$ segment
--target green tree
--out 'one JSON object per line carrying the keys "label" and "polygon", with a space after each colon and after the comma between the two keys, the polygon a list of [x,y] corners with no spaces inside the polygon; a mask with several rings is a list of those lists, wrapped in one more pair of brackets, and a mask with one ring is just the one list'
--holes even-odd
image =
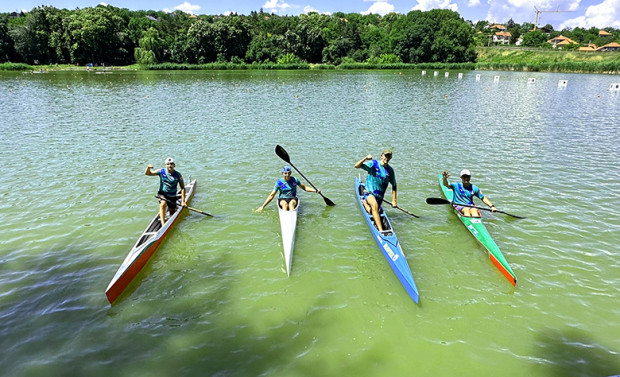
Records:
{"label": "green tree", "polygon": [[547,41],[548,39],[547,35],[543,33],[539,30],[535,30],[524,34],[523,39],[522,46],[527,47],[542,47],[546,44],[548,45]]}

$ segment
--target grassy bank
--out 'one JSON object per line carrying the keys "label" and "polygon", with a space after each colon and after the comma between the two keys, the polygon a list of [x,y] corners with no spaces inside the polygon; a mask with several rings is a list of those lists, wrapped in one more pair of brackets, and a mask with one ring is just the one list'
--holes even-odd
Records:
{"label": "grassy bank", "polygon": [[[391,64],[347,63],[336,66],[328,64],[310,64],[306,63],[284,64],[266,63],[262,64],[230,63],[186,64],[165,63],[145,66],[135,65],[124,67],[94,67],[89,69],[110,71],[117,70],[318,70],[322,69],[353,70],[406,70],[411,69],[428,70],[480,70],[525,71],[587,73],[620,74],[620,52],[588,52],[507,47],[481,47],[477,50],[478,58],[476,63],[431,63],[409,64],[403,63]],[[19,63],[1,63],[0,70],[22,71],[37,70],[49,71],[60,70],[87,70],[84,66],[66,65],[32,66]]]}
{"label": "grassy bank", "polygon": [[478,49],[477,69],[484,70],[536,71],[549,72],[598,73],[609,74],[620,74],[620,52],[592,52],[534,49],[502,47],[482,47]]}

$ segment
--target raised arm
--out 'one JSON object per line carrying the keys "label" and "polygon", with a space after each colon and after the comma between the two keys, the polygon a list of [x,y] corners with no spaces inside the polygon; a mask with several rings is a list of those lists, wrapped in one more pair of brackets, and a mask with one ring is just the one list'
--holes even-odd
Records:
{"label": "raised arm", "polygon": [[362,159],[357,162],[354,166],[356,168],[361,168],[364,163],[365,162],[371,160],[372,160],[372,155],[369,154]]}
{"label": "raised arm", "polygon": [[447,171],[443,171],[442,174],[443,179],[442,182],[445,187],[449,189],[451,189],[450,183],[449,183],[447,178],[449,177],[449,172]]}
{"label": "raised arm", "polygon": [[153,176],[158,175],[155,173],[157,172],[153,170],[154,168],[155,167],[151,164],[150,164],[146,166],[145,175],[149,176]]}

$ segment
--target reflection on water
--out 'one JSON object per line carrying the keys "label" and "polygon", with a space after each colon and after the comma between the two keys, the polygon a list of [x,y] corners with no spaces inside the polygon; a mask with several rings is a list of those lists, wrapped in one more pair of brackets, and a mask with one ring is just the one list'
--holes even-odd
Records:
{"label": "reflection on water", "polygon": [[[419,71],[385,72],[128,72],[105,75],[63,72],[42,74],[0,73],[0,153],[6,169],[1,183],[0,296],[3,371],[9,375],[47,375],[68,370],[84,375],[135,374],[304,375],[412,375],[495,375],[500,368],[505,375],[598,375],[617,374],[618,335],[607,324],[617,319],[618,263],[615,252],[620,241],[620,217],[614,208],[619,195],[618,94],[607,90],[614,76],[499,72],[465,73],[463,78],[422,76]],[[158,180],[142,175],[146,164],[161,166],[167,156],[175,156],[178,170],[199,180],[192,206],[218,215],[215,219],[189,213],[168,237],[130,291],[116,306],[108,306],[103,290],[158,207],[153,195]],[[353,194],[354,163],[370,152],[377,157],[385,146],[393,149],[400,207],[423,216],[419,220],[393,209],[387,209],[420,291],[420,305],[413,305],[368,233]],[[443,169],[455,172],[469,167],[476,182],[500,209],[526,217],[526,221],[485,214],[486,225],[520,280],[513,289],[490,263],[481,248],[446,207],[424,205],[424,198],[441,196],[435,177]],[[303,192],[291,277],[286,278],[276,206],[254,214],[279,176],[283,163],[272,150],[277,143],[285,147],[295,165],[337,205],[328,209],[320,197]],[[566,89],[557,89],[560,79],[569,80]]]}

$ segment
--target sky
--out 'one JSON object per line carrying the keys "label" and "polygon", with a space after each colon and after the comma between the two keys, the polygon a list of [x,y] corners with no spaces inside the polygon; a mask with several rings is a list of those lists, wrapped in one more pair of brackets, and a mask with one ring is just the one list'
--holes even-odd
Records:
{"label": "sky", "polygon": [[456,11],[466,20],[474,21],[484,20],[494,23],[504,24],[510,19],[519,24],[526,22],[534,23],[536,18],[536,10],[540,11],[538,21],[539,27],[550,23],[556,30],[579,27],[587,28],[594,27],[600,28],[609,27],[620,28],[620,0],[21,0],[17,1],[0,0],[0,12],[29,11],[37,6],[48,5],[63,9],[71,9],[93,7],[101,4],[134,10],[174,11],[179,10],[198,15],[216,15],[234,12],[247,15],[252,11],[263,9],[264,12],[282,15],[297,15],[310,12],[330,14],[337,12],[366,14],[371,13],[382,15],[392,12],[405,14],[412,10],[449,9]]}

